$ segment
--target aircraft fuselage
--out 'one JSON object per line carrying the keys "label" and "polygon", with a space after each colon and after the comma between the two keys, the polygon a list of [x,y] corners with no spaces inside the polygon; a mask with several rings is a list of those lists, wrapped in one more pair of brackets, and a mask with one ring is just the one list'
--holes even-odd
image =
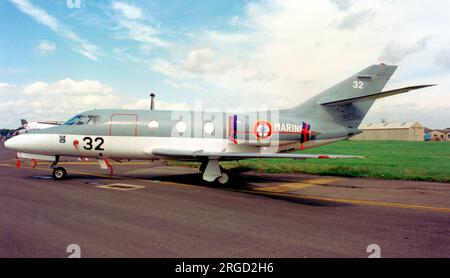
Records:
{"label": "aircraft fuselage", "polygon": [[[92,110],[77,115],[80,119],[58,126],[21,135],[8,142],[9,146],[21,152],[54,156],[74,156],[90,158],[133,159],[154,159],[151,150],[155,148],[176,148],[195,151],[200,149],[212,152],[284,152],[313,147],[348,138],[348,131],[337,124],[325,131],[320,124],[308,119],[286,117],[281,113],[270,111],[237,114],[209,112],[123,110]],[[92,117],[91,121],[83,122],[82,117]]]}

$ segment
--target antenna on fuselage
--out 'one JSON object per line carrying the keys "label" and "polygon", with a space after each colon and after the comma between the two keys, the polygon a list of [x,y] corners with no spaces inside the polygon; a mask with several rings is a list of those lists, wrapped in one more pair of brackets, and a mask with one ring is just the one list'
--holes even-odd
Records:
{"label": "antenna on fuselage", "polygon": [[154,110],[155,107],[154,102],[155,94],[153,93],[151,93],[150,96],[151,99],[150,110]]}

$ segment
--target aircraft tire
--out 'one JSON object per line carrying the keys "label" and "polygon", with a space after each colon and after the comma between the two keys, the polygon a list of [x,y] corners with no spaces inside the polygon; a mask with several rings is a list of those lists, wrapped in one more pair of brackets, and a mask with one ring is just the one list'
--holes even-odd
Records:
{"label": "aircraft tire", "polygon": [[221,175],[222,176],[218,178],[217,181],[219,184],[224,185],[228,183],[229,182],[229,178],[228,174],[223,172]]}
{"label": "aircraft tire", "polygon": [[66,172],[65,168],[61,167],[56,167],[58,168],[53,169],[53,178],[56,180],[62,180],[66,178],[67,176],[67,170]]}

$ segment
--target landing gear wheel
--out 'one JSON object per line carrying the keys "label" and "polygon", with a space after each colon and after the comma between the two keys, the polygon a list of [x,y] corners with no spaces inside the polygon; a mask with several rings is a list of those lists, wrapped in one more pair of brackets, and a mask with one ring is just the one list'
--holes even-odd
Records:
{"label": "landing gear wheel", "polygon": [[67,171],[62,167],[58,167],[53,169],[53,178],[56,180],[62,180],[66,178],[67,176]]}
{"label": "landing gear wheel", "polygon": [[219,184],[224,185],[228,183],[229,179],[229,177],[227,173],[223,173],[222,172],[221,177],[218,178],[217,181]]}

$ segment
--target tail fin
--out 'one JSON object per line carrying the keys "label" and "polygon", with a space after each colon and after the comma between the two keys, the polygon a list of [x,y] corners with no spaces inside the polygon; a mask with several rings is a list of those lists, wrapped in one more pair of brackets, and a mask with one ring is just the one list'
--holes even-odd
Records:
{"label": "tail fin", "polygon": [[326,90],[318,95],[310,99],[304,103],[287,111],[290,115],[299,116],[303,118],[320,120],[323,122],[334,122],[347,128],[353,130],[348,133],[353,133],[358,127],[376,99],[368,99],[353,103],[354,102],[341,103],[341,102],[380,93],[397,68],[397,66],[382,65],[372,65],[356,74]]}
{"label": "tail fin", "polygon": [[321,104],[337,102],[350,99],[358,98],[380,93],[396,70],[398,66],[390,66],[382,64],[380,65],[373,65],[356,74],[325,91],[318,96],[318,103]]}
{"label": "tail fin", "polygon": [[310,99],[304,103],[292,109],[287,110],[288,115],[299,116],[308,119],[316,119],[325,122],[334,122],[349,129],[349,133],[353,133],[360,124],[376,99],[390,96],[435,85],[424,85],[414,86],[383,92],[381,92],[397,68],[396,66],[381,64],[379,65],[372,65],[367,68]]}
{"label": "tail fin", "polygon": [[21,119],[21,124],[23,128],[27,128],[26,127],[28,123],[26,119]]}

